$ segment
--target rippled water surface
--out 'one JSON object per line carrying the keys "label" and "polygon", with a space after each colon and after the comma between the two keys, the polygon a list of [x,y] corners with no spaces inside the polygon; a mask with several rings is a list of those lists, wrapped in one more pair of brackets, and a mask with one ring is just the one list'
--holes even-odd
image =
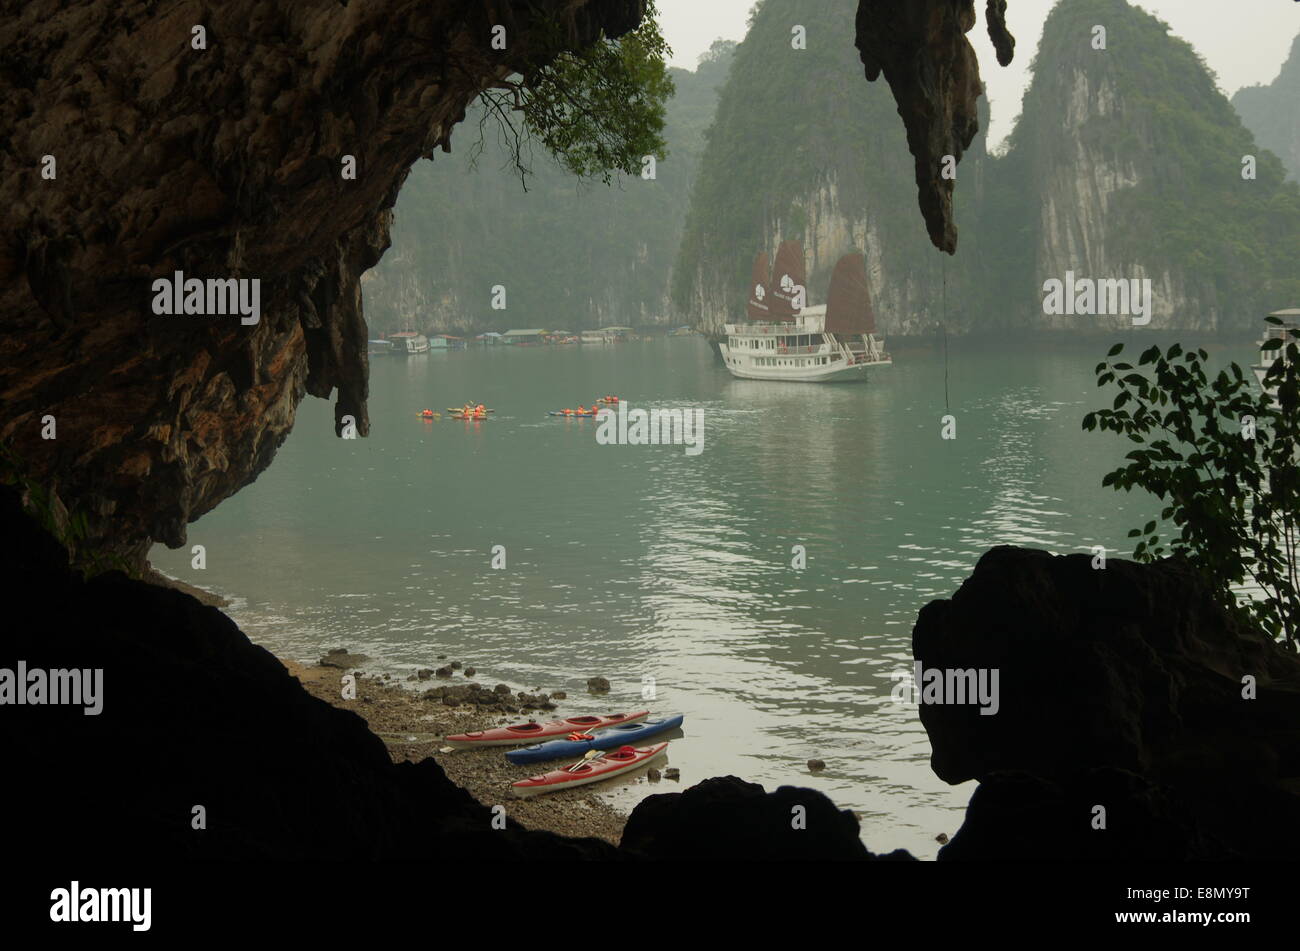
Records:
{"label": "rippled water surface", "polygon": [[[1129,444],[1079,430],[1082,415],[1104,403],[1091,374],[1107,344],[1060,351],[952,344],[946,365],[941,350],[909,349],[866,385],[811,385],[733,380],[697,337],[607,347],[493,349],[376,360],[372,367],[369,439],[334,439],[330,404],[309,398],[273,465],[257,481],[191,527],[189,542],[207,546],[207,571],[193,571],[187,551],[154,550],[156,566],[233,598],[231,613],[251,638],[284,655],[312,661],[329,647],[344,646],[382,659],[369,670],[432,666],[440,653],[475,665],[481,681],[570,692],[565,712],[637,707],[645,678],[654,678],[656,711],[686,713],[686,736],[672,743],[670,760],[686,783],[728,772],[762,783],[812,785],[863,816],[863,839],[876,851],[902,847],[933,856],[937,832],[955,832],[974,784],[950,788],[930,773],[928,743],[914,708],[891,701],[891,673],[909,669],[911,626],[924,603],[950,595],[989,546],[1013,543],[1069,553],[1104,544],[1114,556],[1132,549],[1125,532],[1159,511],[1149,499],[1101,489],[1101,476],[1119,463]],[[594,421],[548,418],[545,410],[577,405],[611,391],[638,405],[704,409],[704,452],[690,457],[678,446],[599,446]],[[422,421],[415,414],[470,399],[498,408],[489,422]],[[586,697],[584,680],[599,673],[614,684],[607,701]],[[622,806],[663,787],[642,784],[605,793]],[[1216,350],[1216,357],[1249,361],[1250,346]],[[941,416],[956,417],[957,439],[940,439]],[[494,545],[506,546],[507,569],[489,569]],[[811,777],[804,764],[813,756],[827,761],[826,772]],[[795,545],[806,548],[806,569],[791,568]]]}

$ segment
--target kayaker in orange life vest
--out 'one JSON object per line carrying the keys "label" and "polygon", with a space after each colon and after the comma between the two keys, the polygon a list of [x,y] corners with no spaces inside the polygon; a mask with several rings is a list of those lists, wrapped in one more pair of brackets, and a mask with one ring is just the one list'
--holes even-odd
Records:
{"label": "kayaker in orange life vest", "polygon": [[475,408],[475,412],[478,414],[484,414],[486,411],[484,404],[480,403]]}
{"label": "kayaker in orange life vest", "polygon": [[577,411],[577,415],[585,415],[586,411],[585,406],[580,404]]}

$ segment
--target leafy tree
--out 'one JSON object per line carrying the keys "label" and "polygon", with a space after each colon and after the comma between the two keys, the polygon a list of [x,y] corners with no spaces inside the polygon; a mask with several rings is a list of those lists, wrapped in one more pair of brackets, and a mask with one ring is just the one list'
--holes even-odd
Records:
{"label": "leafy tree", "polygon": [[736,41],[719,37],[713,41],[708,49],[698,57],[698,65],[702,66],[711,64],[728,63],[733,56],[738,45]]}
{"label": "leafy tree", "polygon": [[[655,181],[643,181],[639,174],[608,185],[578,177],[538,145],[537,160],[527,178],[526,194],[521,194],[517,164],[507,143],[490,138],[475,162],[468,148],[415,165],[397,200],[391,249],[364,280],[365,310],[373,333],[410,329],[464,333],[511,329],[520,313],[528,314],[529,325],[573,329],[619,324],[641,325],[667,314],[666,291],[699,158],[735,44],[722,41],[712,47],[718,53],[694,71],[669,68],[676,92],[666,103],[663,135],[669,155],[658,163]],[[510,275],[510,311],[491,310],[487,290],[505,276]],[[497,127],[481,101],[467,110],[467,133],[481,124],[490,132]]]}
{"label": "leafy tree", "polygon": [[[1128,535],[1140,539],[1133,554],[1138,561],[1153,561],[1167,554],[1182,558],[1200,570],[1226,608],[1243,613],[1295,651],[1300,620],[1300,577],[1297,573],[1297,544],[1300,536],[1300,356],[1295,329],[1270,316],[1269,322],[1280,327],[1261,349],[1281,352],[1266,374],[1261,394],[1236,362],[1210,379],[1205,350],[1186,351],[1176,343],[1163,352],[1155,345],[1139,355],[1138,366],[1111,360],[1122,353],[1123,344],[1114,345],[1096,369],[1098,386],[1114,385],[1118,390],[1111,407],[1086,414],[1082,428],[1115,431],[1141,446],[1126,455],[1129,463],[1104,476],[1103,483],[1118,490],[1145,489],[1166,504],[1158,519],[1172,525],[1178,533],[1163,543],[1155,518]],[[1233,588],[1252,582],[1264,596],[1240,602]]]}
{"label": "leafy tree", "polygon": [[671,52],[659,29],[655,4],[650,0],[638,28],[616,39],[602,38],[584,51],[563,53],[543,67],[499,82],[482,93],[479,100],[485,107],[476,150],[481,152],[486,121],[496,119],[501,140],[509,150],[523,182],[531,171],[530,159],[532,142],[539,142],[574,175],[590,178],[599,177],[608,185],[616,172],[639,174],[643,157],[651,154],[661,161],[667,155],[663,135],[666,102],[675,90],[664,61]]}

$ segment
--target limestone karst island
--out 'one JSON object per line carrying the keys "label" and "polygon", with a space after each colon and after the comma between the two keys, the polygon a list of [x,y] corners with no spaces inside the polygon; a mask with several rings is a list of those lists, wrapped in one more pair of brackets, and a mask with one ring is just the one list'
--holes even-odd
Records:
{"label": "limestone karst island", "polygon": [[744,917],[826,935],[1008,937],[1214,934],[1229,942],[1288,921],[1300,812],[1300,3],[1275,0],[229,0],[30,0],[0,8],[0,786],[10,881],[0,889],[4,934],[159,935],[173,947],[214,940],[587,941],[629,924],[658,943],[708,938]]}

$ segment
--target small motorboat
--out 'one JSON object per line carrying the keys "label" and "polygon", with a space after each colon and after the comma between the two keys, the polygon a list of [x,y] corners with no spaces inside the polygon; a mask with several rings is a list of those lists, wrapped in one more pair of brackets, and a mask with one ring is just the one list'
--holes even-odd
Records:
{"label": "small motorboat", "polygon": [[562,768],[512,783],[511,788],[516,797],[524,797],[546,793],[612,778],[629,773],[665,755],[669,744],[665,742],[637,749],[627,745],[609,753],[599,753],[588,759],[582,760],[567,768]]}

